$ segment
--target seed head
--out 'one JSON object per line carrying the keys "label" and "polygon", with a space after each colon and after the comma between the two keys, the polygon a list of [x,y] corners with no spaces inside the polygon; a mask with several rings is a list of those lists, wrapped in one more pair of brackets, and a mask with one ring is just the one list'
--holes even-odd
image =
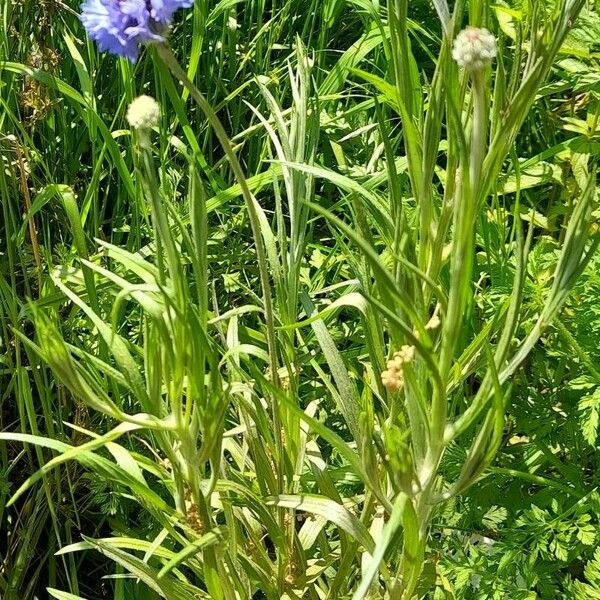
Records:
{"label": "seed head", "polygon": [[126,117],[130,125],[135,129],[149,129],[158,124],[160,116],[160,106],[154,98],[146,95],[142,95],[133,100],[128,109]]}
{"label": "seed head", "polygon": [[454,41],[452,55],[460,67],[475,71],[483,68],[490,63],[497,53],[497,47],[496,40],[492,33],[485,28],[467,27],[459,33]]}

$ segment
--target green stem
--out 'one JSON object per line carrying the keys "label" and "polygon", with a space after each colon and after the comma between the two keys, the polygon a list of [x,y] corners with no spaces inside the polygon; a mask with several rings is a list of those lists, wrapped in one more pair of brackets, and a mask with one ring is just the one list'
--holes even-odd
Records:
{"label": "green stem", "polygon": [[485,147],[487,132],[487,114],[485,92],[484,70],[478,69],[472,72],[473,91],[473,118],[471,148],[470,165],[469,167],[470,171],[471,193],[479,200],[477,193],[481,186],[481,175],[483,163],[485,156]]}
{"label": "green stem", "polygon": [[[152,151],[146,137],[148,132],[140,131],[138,133],[142,157],[143,179],[146,189],[146,195],[152,209],[153,224],[155,228],[157,244],[163,244],[166,254],[168,269],[172,285],[176,286],[180,280],[179,271],[179,259],[177,250],[171,234],[168,218],[165,212],[161,198],[160,188],[152,157]],[[162,256],[157,246],[157,259],[162,262]],[[164,272],[159,263],[159,272],[164,278]],[[161,283],[165,283],[164,279]]]}
{"label": "green stem", "polygon": [[272,301],[271,286],[264,242],[262,238],[260,220],[256,206],[256,202],[250,190],[242,168],[228,136],[222,124],[210,104],[203,95],[189,79],[187,75],[180,65],[169,47],[165,45],[157,45],[157,53],[173,74],[185,87],[205,115],[217,137],[229,162],[240,187],[249,216],[255,243],[263,296],[264,308],[267,332],[267,340],[271,362],[270,366],[274,383],[276,383],[278,369],[277,358],[274,315]]}
{"label": "green stem", "polygon": [[[444,324],[440,364],[441,375],[446,380],[450,371],[462,324],[470,290],[470,280],[474,251],[475,236],[474,231],[474,220],[477,208],[480,202],[482,165],[485,157],[485,147],[487,132],[487,114],[485,102],[484,71],[477,70],[472,72],[473,115],[471,133],[471,145],[468,169],[469,173],[468,184],[463,177],[463,185],[458,188],[460,196],[455,199],[455,224],[453,240],[454,245],[451,269],[451,281],[447,315]],[[432,409],[432,443],[436,443],[438,436],[442,438],[446,419],[446,397],[442,395],[434,398]],[[462,171],[466,173],[467,165],[462,165]]]}
{"label": "green stem", "polygon": [[[275,332],[275,321],[272,300],[272,295],[266,249],[262,235],[260,217],[256,201],[248,185],[244,172],[227,134],[220,120],[211,105],[188,77],[167,45],[157,45],[157,54],[171,72],[185,87],[204,114],[217,137],[239,184],[249,217],[256,249],[257,260],[263,294],[263,299],[270,372],[274,386],[278,386],[277,342]],[[278,464],[277,482],[279,495],[285,492],[285,450],[282,434],[282,417],[278,403],[273,396],[271,400],[275,436],[277,441]],[[281,592],[284,579],[285,560],[284,552],[280,554],[279,567],[279,577]],[[285,528],[285,509],[281,508],[277,511],[280,527]],[[294,550],[290,547],[289,554]]]}

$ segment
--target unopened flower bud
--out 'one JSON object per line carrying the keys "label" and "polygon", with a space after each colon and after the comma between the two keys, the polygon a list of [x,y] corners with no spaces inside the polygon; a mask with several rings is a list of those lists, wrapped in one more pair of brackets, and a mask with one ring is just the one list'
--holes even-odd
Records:
{"label": "unopened flower bud", "polygon": [[438,328],[441,324],[441,321],[439,316],[436,312],[431,318],[427,324],[425,325],[425,329],[428,330],[434,330]]}
{"label": "unopened flower bud", "polygon": [[485,28],[467,27],[459,33],[455,40],[453,45],[452,56],[459,66],[471,70],[479,70],[488,65],[497,53],[497,47],[496,40],[493,34]]}
{"label": "unopened flower bud", "polygon": [[392,359],[387,362],[387,369],[381,373],[381,379],[384,386],[391,392],[397,392],[404,386],[404,377],[403,370],[405,365],[414,359],[415,351],[414,346],[404,345],[399,351],[395,352]]}

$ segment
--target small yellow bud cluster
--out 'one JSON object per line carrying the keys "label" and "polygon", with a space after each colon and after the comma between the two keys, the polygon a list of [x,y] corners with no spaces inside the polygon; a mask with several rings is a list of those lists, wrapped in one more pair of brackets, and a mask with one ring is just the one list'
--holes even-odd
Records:
{"label": "small yellow bud cluster", "polygon": [[205,533],[205,529],[201,519],[199,509],[192,497],[191,493],[188,492],[186,496],[185,505],[186,512],[185,517],[188,526],[200,536]]}
{"label": "small yellow bud cluster", "polygon": [[434,330],[438,328],[441,324],[441,320],[439,316],[436,311],[429,321],[425,326],[425,330]]}
{"label": "small yellow bud cluster", "polygon": [[164,459],[159,460],[159,464],[164,470],[168,471],[172,471],[172,465],[169,459],[168,458],[164,458]]}
{"label": "small yellow bud cluster", "polygon": [[298,569],[294,562],[289,562],[286,568],[285,583],[289,588],[293,588],[296,585],[298,577]]}
{"label": "small yellow bud cluster", "polygon": [[394,353],[392,360],[387,362],[387,369],[381,373],[382,382],[387,389],[393,392],[399,391],[402,387],[404,383],[403,369],[405,364],[410,362],[414,359],[415,346],[403,345],[400,350]]}

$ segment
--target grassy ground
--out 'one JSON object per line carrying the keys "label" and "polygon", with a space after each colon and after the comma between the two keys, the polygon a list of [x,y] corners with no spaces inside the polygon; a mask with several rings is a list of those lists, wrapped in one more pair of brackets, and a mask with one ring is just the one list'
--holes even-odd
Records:
{"label": "grassy ground", "polygon": [[[600,598],[598,439],[600,412],[597,184],[600,16],[593,1],[456,2],[453,21],[443,24],[429,1],[311,0],[197,1],[192,9],[178,12],[169,43],[191,82],[186,87],[161,48],[147,48],[136,65],[99,52],[80,24],[77,3],[0,0],[0,556],[0,598],[118,599],[249,598]],[[487,26],[498,39],[498,58],[479,75],[460,70],[451,56],[452,39],[468,23]],[[129,103],[140,94],[155,96],[163,112],[148,144],[124,119]],[[395,387],[380,376],[403,347],[402,384]]]}

